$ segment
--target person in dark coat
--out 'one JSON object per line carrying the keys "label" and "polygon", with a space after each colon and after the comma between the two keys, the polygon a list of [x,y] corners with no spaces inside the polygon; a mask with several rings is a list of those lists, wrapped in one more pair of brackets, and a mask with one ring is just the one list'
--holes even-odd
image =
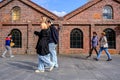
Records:
{"label": "person in dark coat", "polygon": [[44,72],[45,70],[44,66],[45,68],[45,64],[47,64],[50,68],[50,72],[54,67],[54,63],[50,61],[51,60],[47,57],[50,56],[49,47],[48,45],[49,41],[49,29],[46,22],[46,17],[41,17],[43,18],[43,22],[41,24],[41,31],[40,32],[36,31],[33,33],[39,37],[36,47],[36,51],[38,55],[39,61],[38,65],[38,69],[34,71],[38,73],[39,72]]}
{"label": "person in dark coat", "polygon": [[48,20],[48,24],[50,28],[50,31],[49,44],[50,58],[53,63],[55,63],[55,66],[53,67],[58,68],[58,64],[57,53],[56,49],[58,42],[59,39],[57,38],[59,38],[58,31],[54,25],[51,20]]}
{"label": "person in dark coat", "polygon": [[92,43],[92,47],[90,51],[89,56],[85,57],[87,58],[91,57],[93,50],[95,50],[95,51],[98,56],[98,52],[96,48],[98,44],[98,37],[96,32],[93,32]]}

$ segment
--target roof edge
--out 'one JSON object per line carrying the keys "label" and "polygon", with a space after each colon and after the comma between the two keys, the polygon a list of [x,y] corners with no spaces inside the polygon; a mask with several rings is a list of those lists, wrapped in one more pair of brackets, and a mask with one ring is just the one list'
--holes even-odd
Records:
{"label": "roof edge", "polygon": [[[79,7],[76,9],[72,11],[64,16],[62,17],[66,20],[70,19],[70,18],[84,10],[85,10],[91,6],[103,0],[93,0],[91,1],[90,1],[84,5],[80,7]],[[81,11],[78,11],[79,10]],[[69,16],[70,16],[70,17],[69,18]]]}
{"label": "roof edge", "polygon": [[[64,20],[67,20],[71,18],[77,14],[87,9],[93,5],[97,3],[103,1],[101,0],[93,0],[91,1],[90,1],[84,5],[72,11],[64,16],[63,15]],[[112,0],[119,3],[120,3],[120,0]]]}
{"label": "roof edge", "polygon": [[[30,0],[17,0],[33,8],[42,13],[50,18],[54,20],[58,20],[60,18],[58,16],[44,8],[39,5],[35,3]],[[13,1],[14,0],[2,0],[0,3],[0,8],[1,8],[6,5]],[[32,7],[32,5],[33,5],[33,6]],[[46,13],[48,14],[45,14]]]}

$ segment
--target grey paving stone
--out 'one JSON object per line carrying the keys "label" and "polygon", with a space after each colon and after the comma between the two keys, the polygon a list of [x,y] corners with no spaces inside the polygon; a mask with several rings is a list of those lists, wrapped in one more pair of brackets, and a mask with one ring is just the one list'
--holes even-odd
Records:
{"label": "grey paving stone", "polygon": [[109,62],[106,61],[107,57],[102,55],[100,61],[94,61],[93,58],[85,59],[85,55],[80,55],[76,54],[78,55],[59,55],[58,58],[59,64],[59,68],[52,69],[54,70],[50,72],[47,71],[43,73],[34,73],[35,69],[37,69],[37,65],[38,59],[36,55],[15,55],[15,57],[13,58],[0,58],[0,80],[119,80],[120,78],[120,55],[112,55],[113,61]]}

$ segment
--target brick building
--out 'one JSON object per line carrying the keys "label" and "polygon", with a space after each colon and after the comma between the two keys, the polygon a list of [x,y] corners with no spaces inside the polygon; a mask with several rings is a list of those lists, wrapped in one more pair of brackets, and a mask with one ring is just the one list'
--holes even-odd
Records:
{"label": "brick building", "polygon": [[35,54],[35,46],[37,41],[37,37],[32,33],[36,30],[40,31],[40,25],[41,19],[40,21],[41,16],[45,16],[54,21],[56,26],[60,26],[61,28],[59,32],[59,39],[58,52],[61,54],[66,53],[88,53],[90,49],[91,45],[90,41],[91,43],[92,32],[95,31],[97,32],[99,36],[102,31],[104,31],[106,32],[109,45],[109,51],[112,53],[119,53],[120,51],[120,1],[118,0],[93,0],[89,2],[83,6],[75,10],[61,18],[57,17],[56,15],[45,9],[37,5],[29,0],[3,0],[0,4],[0,43],[1,49],[0,47],[0,52],[1,54],[4,50],[4,40],[7,34],[11,32],[13,33],[13,37],[16,45],[12,48],[14,54],[27,54],[25,53],[31,54]]}
{"label": "brick building", "polygon": [[6,37],[8,33],[12,32],[13,34],[13,39],[15,43],[15,45],[12,49],[14,54],[24,54],[28,53],[31,54],[35,54],[35,48],[37,40],[37,38],[34,34],[35,29],[36,31],[40,31],[40,28],[41,16],[46,16],[46,17],[51,19],[53,20],[57,20],[58,18],[57,16],[45,9],[37,5],[29,0],[3,0],[0,4],[0,46],[3,46],[0,48],[0,52],[1,54],[4,50],[5,38]]}

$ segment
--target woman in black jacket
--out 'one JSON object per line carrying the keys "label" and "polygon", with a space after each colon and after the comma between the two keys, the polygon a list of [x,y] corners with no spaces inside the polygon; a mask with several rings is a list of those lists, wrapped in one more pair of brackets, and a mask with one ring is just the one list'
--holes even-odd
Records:
{"label": "woman in black jacket", "polygon": [[33,33],[39,37],[36,48],[37,53],[39,58],[38,69],[34,71],[37,72],[44,72],[45,70],[45,68],[44,68],[46,64],[50,67],[50,72],[54,67],[54,62],[53,64],[50,60],[50,58],[48,58],[50,55],[48,43],[49,43],[49,29],[46,22],[46,17],[42,17],[43,21],[41,24],[41,31],[39,32],[36,31]]}

